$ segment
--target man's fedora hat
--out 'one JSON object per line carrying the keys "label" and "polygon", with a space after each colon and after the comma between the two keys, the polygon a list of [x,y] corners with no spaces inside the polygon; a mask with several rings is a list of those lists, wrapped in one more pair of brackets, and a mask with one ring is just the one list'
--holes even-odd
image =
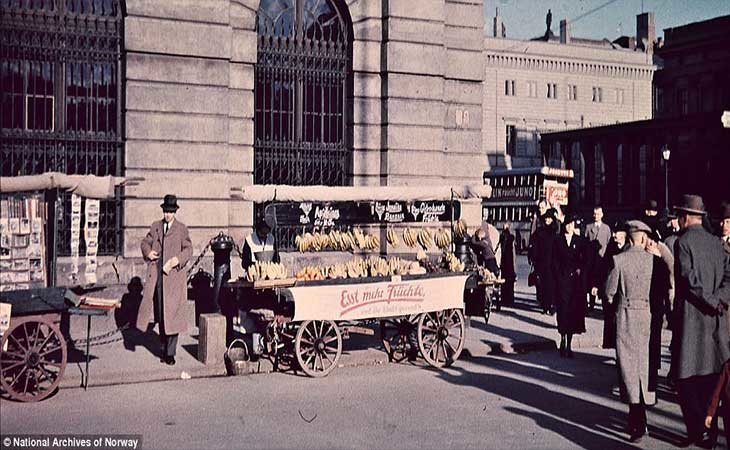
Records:
{"label": "man's fedora hat", "polygon": [[730,203],[725,203],[724,205],[723,203],[722,209],[721,220],[728,219],[730,219]]}
{"label": "man's fedora hat", "polygon": [[682,213],[696,215],[706,215],[705,205],[701,196],[689,194],[685,194],[682,198],[682,202],[679,206],[674,206],[674,210],[681,214]]}
{"label": "man's fedora hat", "polygon": [[645,210],[649,210],[656,211],[658,210],[658,205],[657,201],[652,199],[647,202],[645,206]]}
{"label": "man's fedora hat", "polygon": [[649,234],[653,233],[652,232],[651,228],[643,222],[639,220],[631,220],[626,223],[626,225],[629,233],[642,232]]}
{"label": "man's fedora hat", "polygon": [[177,196],[170,194],[165,195],[163,202],[160,206],[164,212],[173,212],[178,211],[179,207],[177,203]]}

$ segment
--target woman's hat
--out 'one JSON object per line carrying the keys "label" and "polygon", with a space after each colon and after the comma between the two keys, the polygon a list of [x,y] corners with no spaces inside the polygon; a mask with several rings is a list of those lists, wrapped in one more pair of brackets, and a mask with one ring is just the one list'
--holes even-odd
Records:
{"label": "woman's hat", "polygon": [[176,212],[179,208],[176,196],[171,194],[167,194],[169,195],[165,195],[163,202],[160,206],[164,212]]}
{"label": "woman's hat", "polygon": [[686,213],[696,215],[705,215],[706,213],[705,206],[702,197],[697,195],[685,194],[682,198],[682,202],[679,206],[674,206],[674,210],[682,213]]}

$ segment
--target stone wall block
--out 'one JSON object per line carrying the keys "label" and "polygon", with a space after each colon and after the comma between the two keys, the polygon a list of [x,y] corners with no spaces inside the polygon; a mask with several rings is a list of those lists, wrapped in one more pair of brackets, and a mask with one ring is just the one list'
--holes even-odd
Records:
{"label": "stone wall block", "polygon": [[227,88],[221,87],[199,86],[190,85],[149,83],[131,81],[126,84],[126,105],[128,110],[137,110],[167,112],[213,114],[223,115],[228,114],[228,107],[229,93]]}
{"label": "stone wall block", "polygon": [[134,80],[147,80],[151,81],[224,86],[228,86],[228,62],[184,56],[145,54],[130,52],[126,54],[126,77],[128,83]]}
{"label": "stone wall block", "polygon": [[126,17],[125,22],[125,46],[128,52],[139,51],[143,52],[225,59],[229,58],[231,51],[231,30],[228,26],[175,21],[136,17]]}
{"label": "stone wall block", "polygon": [[129,139],[160,140],[195,142],[227,142],[228,130],[228,117],[176,114],[169,114],[128,111],[126,115],[126,134]]}

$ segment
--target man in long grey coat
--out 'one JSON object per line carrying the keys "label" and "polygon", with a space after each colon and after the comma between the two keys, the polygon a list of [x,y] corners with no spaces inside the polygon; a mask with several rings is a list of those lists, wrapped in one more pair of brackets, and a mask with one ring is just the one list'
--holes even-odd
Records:
{"label": "man in long grey coat", "polygon": [[724,251],[717,237],[707,232],[702,225],[705,209],[702,198],[695,195],[685,195],[680,206],[675,207],[683,233],[675,244],[675,318],[677,326],[673,333],[680,333],[676,368],[678,398],[687,430],[687,444],[695,443],[712,444],[717,435],[717,424],[713,424],[708,443],[704,441],[703,409],[709,404],[713,388],[716,383],[723,364],[730,356],[730,332],[727,317],[722,316],[730,302],[730,258]]}
{"label": "man in long grey coat", "polygon": [[627,223],[631,244],[627,250],[613,257],[613,267],[606,281],[605,293],[607,300],[615,305],[616,317],[616,341],[617,359],[622,379],[627,391],[629,405],[628,430],[631,442],[638,442],[646,432],[646,417],[645,404],[655,404],[655,392],[648,390],[649,382],[649,346],[651,331],[650,290],[655,257],[646,251],[647,235],[653,230],[641,221],[631,221]]}
{"label": "man in long grey coat", "polygon": [[159,324],[159,331],[162,349],[161,362],[174,366],[178,334],[187,330],[188,325],[186,312],[187,294],[187,272],[183,269],[192,255],[192,245],[186,225],[174,218],[178,207],[175,195],[166,195],[162,204],[163,219],[153,223],[141,244],[141,252],[147,264],[148,271],[136,325],[138,329],[145,330],[151,321]]}

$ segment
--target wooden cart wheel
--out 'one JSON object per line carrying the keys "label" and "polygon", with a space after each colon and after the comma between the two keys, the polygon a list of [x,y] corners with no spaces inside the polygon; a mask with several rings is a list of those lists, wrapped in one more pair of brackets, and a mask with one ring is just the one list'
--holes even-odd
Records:
{"label": "wooden cart wheel", "polygon": [[295,339],[295,355],[300,366],[305,373],[312,377],[324,377],[336,367],[342,352],[342,336],[336,324],[332,321],[313,320],[303,322],[297,331]]}
{"label": "wooden cart wheel", "polygon": [[66,342],[59,329],[54,323],[43,317],[22,317],[11,320],[11,325],[0,341],[0,349],[7,349],[0,352],[0,384],[6,393],[13,399],[25,402],[32,402],[42,400],[53,392],[58,386],[62,378],[67,362],[67,349]]}
{"label": "wooden cart wheel", "polygon": [[465,323],[462,309],[449,309],[435,312],[423,313],[420,317],[418,323],[418,343],[420,351],[425,360],[432,366],[437,367],[449,366],[458,359],[463,349],[465,338]]}
{"label": "wooden cart wheel", "polygon": [[383,345],[391,362],[401,362],[408,358],[413,359],[417,358],[418,351],[416,334],[418,323],[418,315],[411,315],[402,317],[383,319],[380,320],[380,332]]}

